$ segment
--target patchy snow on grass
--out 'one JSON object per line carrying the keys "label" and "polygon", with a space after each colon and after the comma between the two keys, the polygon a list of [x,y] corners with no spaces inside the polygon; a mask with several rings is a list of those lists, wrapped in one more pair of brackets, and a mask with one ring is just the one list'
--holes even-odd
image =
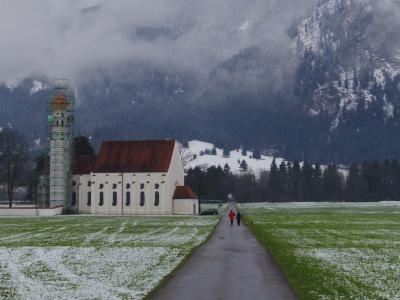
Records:
{"label": "patchy snow on grass", "polygon": [[355,208],[392,207],[400,207],[400,201],[382,201],[378,202],[323,202],[296,202],[274,203],[267,202],[253,203],[243,203],[239,206],[249,210],[256,210],[261,209],[274,210],[304,208],[321,208],[319,209],[328,208],[335,208],[342,209],[351,208]]}
{"label": "patchy snow on grass", "polygon": [[241,212],[260,230],[262,237],[268,237],[269,242],[293,261],[289,268],[296,270],[296,274],[307,271],[303,276],[313,274],[315,281],[309,283],[300,278],[296,278],[314,299],[400,299],[400,202],[388,201],[367,203],[317,203],[313,202],[297,203],[258,203],[240,204]]}
{"label": "patchy snow on grass", "polygon": [[110,217],[76,216],[58,216],[45,218],[0,218],[0,290],[0,298],[25,299],[142,299],[189,254],[190,250],[204,241],[218,221],[215,217],[176,216],[152,217]]}
{"label": "patchy snow on grass", "polygon": [[174,269],[187,253],[179,248],[173,249],[161,247],[121,248],[109,248],[55,247],[51,248],[24,247],[20,248],[0,248],[0,263],[3,275],[8,280],[2,280],[0,286],[3,296],[11,295],[19,299],[115,299],[119,298],[136,299],[144,297],[150,289],[156,286],[161,279]]}
{"label": "patchy snow on grass", "polygon": [[[362,299],[400,299],[400,293],[399,285],[400,279],[400,261],[398,245],[394,248],[366,249],[349,248],[343,249],[301,249],[296,254],[301,257],[309,257],[318,261],[321,267],[335,270],[346,280],[341,280],[347,282],[351,285],[355,297]],[[358,284],[351,284],[351,278],[357,278]]]}

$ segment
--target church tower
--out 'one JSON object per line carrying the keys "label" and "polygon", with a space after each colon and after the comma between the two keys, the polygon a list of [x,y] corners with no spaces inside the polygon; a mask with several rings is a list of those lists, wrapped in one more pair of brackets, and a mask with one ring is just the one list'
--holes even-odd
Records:
{"label": "church tower", "polygon": [[63,205],[65,211],[69,208],[71,200],[71,178],[72,168],[71,164],[72,160],[73,123],[73,98],[72,94],[68,92],[68,89],[65,83],[55,85],[55,94],[50,103],[51,109],[51,113],[48,117],[50,126],[50,178],[50,207],[53,207]]}

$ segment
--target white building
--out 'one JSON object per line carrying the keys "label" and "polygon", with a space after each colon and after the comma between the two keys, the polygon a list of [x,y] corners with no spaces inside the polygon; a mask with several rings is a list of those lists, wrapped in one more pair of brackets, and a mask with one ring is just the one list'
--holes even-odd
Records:
{"label": "white building", "polygon": [[159,141],[107,141],[102,144],[98,156],[81,156],[77,158],[72,181],[72,194],[71,209],[78,213],[83,213],[115,215],[154,214],[198,214],[198,198],[189,187],[184,186],[184,173],[176,140],[161,140]]}

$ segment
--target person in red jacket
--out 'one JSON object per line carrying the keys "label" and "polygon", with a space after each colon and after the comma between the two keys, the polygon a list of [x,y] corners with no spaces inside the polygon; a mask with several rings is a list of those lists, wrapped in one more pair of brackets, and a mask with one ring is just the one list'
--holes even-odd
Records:
{"label": "person in red jacket", "polygon": [[231,226],[233,226],[233,224],[235,217],[235,213],[231,210],[229,214],[230,222],[231,222]]}

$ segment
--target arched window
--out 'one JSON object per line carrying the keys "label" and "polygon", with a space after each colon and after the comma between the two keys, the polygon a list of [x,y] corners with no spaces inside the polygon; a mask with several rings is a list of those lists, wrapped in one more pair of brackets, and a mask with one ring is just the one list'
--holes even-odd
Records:
{"label": "arched window", "polygon": [[113,194],[112,206],[116,206],[117,204],[117,192],[114,191]]}
{"label": "arched window", "polygon": [[130,189],[131,186],[128,182],[126,185],[126,189]]}
{"label": "arched window", "polygon": [[145,204],[145,193],[142,191],[140,194],[140,206],[144,206]]}
{"label": "arched window", "polygon": [[87,194],[87,206],[89,206],[90,208],[91,204],[91,193],[90,190]]}
{"label": "arched window", "polygon": [[103,189],[104,185],[105,184],[100,184],[99,187],[101,189]]}
{"label": "arched window", "polygon": [[157,182],[155,185],[155,189],[159,189],[159,184]]}
{"label": "arched window", "polygon": [[140,185],[140,189],[144,189],[144,184],[142,182]]}
{"label": "arched window", "polygon": [[159,205],[159,200],[160,196],[159,198],[159,193],[157,190],[155,193],[154,205],[157,206]]}
{"label": "arched window", "polygon": [[76,192],[74,191],[73,190],[72,195],[71,206],[75,206],[76,204]]}
{"label": "arched window", "polygon": [[102,192],[100,192],[99,197],[99,206],[103,206],[104,202],[104,193]]}
{"label": "arched window", "polygon": [[88,181],[87,186],[90,187],[91,185],[91,181]]}
{"label": "arched window", "polygon": [[126,206],[130,206],[131,198],[130,200],[131,196],[131,195],[129,191],[127,191],[126,194]]}
{"label": "arched window", "polygon": [[113,189],[116,189],[117,188],[117,184],[114,183],[112,186]]}

